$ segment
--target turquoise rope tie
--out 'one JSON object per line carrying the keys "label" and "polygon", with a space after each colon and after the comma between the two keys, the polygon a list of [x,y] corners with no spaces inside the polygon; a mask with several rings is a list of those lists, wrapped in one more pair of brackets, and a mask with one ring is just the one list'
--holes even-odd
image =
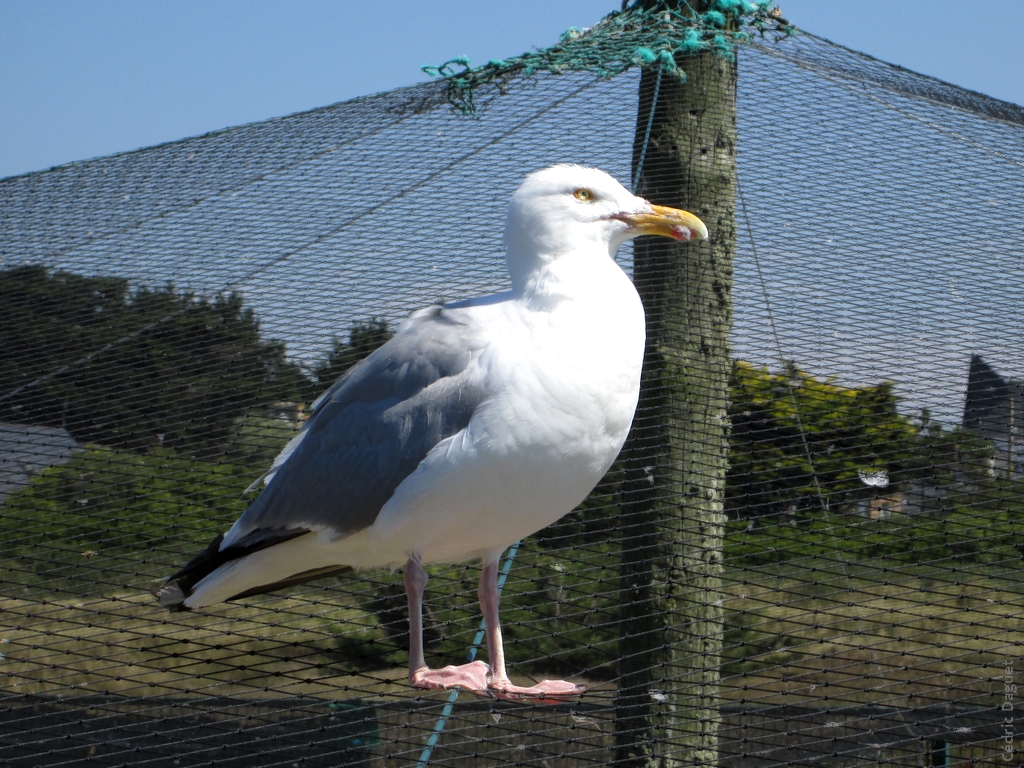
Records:
{"label": "turquoise rope tie", "polygon": [[[433,749],[437,744],[462,690],[459,686],[452,690],[450,695],[419,759],[416,768],[423,768],[428,765]],[[511,547],[497,579],[497,589],[500,596],[502,590],[511,568],[520,544],[517,540]],[[485,633],[485,621],[481,620],[480,626],[467,655],[467,662],[473,662],[484,639]]]}
{"label": "turquoise rope tie", "polygon": [[772,7],[773,0],[715,0],[709,10],[698,14],[686,0],[679,5],[663,2],[641,7],[639,0],[628,0],[623,11],[613,11],[587,30],[569,29],[553,46],[473,67],[465,56],[452,59],[439,66],[424,66],[423,72],[446,81],[447,100],[462,114],[475,115],[474,91],[484,85],[496,86],[502,94],[512,78],[540,73],[590,72],[603,79],[614,77],[633,67],[650,68],[656,65],[663,67],[666,73],[683,83],[686,75],[675,58],[705,52],[732,59],[738,46],[759,36],[772,35],[781,38],[794,34],[795,29],[782,18],[779,10]]}

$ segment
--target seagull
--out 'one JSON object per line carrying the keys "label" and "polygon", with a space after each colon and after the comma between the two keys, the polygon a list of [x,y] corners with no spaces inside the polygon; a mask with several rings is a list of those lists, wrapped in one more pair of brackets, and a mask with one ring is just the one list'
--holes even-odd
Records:
{"label": "seagull", "polygon": [[[160,604],[173,611],[198,609],[353,569],[403,568],[409,611],[409,681],[413,688],[439,690],[458,687],[488,698],[556,702],[583,694],[585,686],[550,679],[531,686],[514,685],[507,675],[499,621],[498,560],[507,546],[557,521],[581,503],[610,467],[624,444],[637,405],[645,339],[645,311],[630,279],[613,259],[619,247],[637,235],[660,235],[683,241],[708,239],[707,226],[690,212],[649,204],[600,169],[561,164],[529,174],[510,198],[504,233],[510,291],[415,311],[386,343],[350,369],[312,404],[310,418],[254,486],[266,486],[237,521],[155,592]],[[428,564],[463,562],[482,559],[478,596],[484,622],[489,664],[479,661],[434,670],[426,665],[422,636],[422,605]]]}

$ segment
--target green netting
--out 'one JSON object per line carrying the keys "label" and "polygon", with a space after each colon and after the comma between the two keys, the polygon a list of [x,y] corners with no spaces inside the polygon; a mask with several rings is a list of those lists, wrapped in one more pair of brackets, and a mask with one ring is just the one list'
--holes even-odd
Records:
{"label": "green netting", "polygon": [[[896,68],[804,33],[753,38],[737,47],[735,242],[727,371],[691,386],[729,404],[707,423],[729,423],[728,465],[714,527],[680,559],[678,580],[714,559],[718,578],[681,592],[671,607],[633,591],[624,566],[651,544],[648,508],[682,508],[710,488],[672,486],[680,463],[711,461],[701,450],[632,447],[579,510],[521,543],[503,588],[503,615],[511,675],[521,681],[559,675],[591,686],[579,701],[549,707],[458,697],[408,689],[406,612],[400,572],[353,573],[185,615],[162,612],[149,593],[246,508],[243,492],[298,429],[313,397],[416,308],[506,288],[500,227],[508,197],[525,173],[559,161],[601,166],[629,186],[652,102],[657,65],[620,72],[488,69],[502,86],[474,90],[472,119],[451,108],[451,83],[431,83],[222,132],[0,181],[0,527],[6,566],[0,579],[0,760],[9,765],[254,766],[417,765],[430,744],[429,765],[631,765],[623,700],[637,696],[668,732],[659,748],[672,761],[733,767],[1003,764],[1017,762],[1016,679],[1021,666],[1022,366],[1024,109]],[[432,568],[425,619],[429,662],[461,662],[477,640],[476,563]],[[636,671],[625,628],[646,622],[675,637],[664,667]],[[657,253],[641,243],[617,256],[649,302],[673,288],[644,277]],[[653,198],[673,146],[655,123],[638,183]],[[658,332],[714,336],[713,308],[694,303]],[[655,391],[636,418],[642,429],[675,422]],[[702,710],[680,724],[680,684],[695,680]],[[678,62],[693,84],[701,52]],[[679,81],[663,77],[658,103],[666,105]],[[666,537],[693,530],[693,519],[681,515]],[[721,266],[698,260],[693,285]],[[694,733],[717,745],[694,757]],[[665,681],[631,690],[643,673]]]}
{"label": "green netting", "polygon": [[559,44],[506,59],[489,61],[486,65],[474,68],[466,57],[459,57],[438,66],[422,67],[428,74],[444,78],[447,85],[447,99],[463,114],[474,114],[476,109],[472,93],[483,86],[494,86],[501,92],[515,76],[529,76],[539,73],[591,72],[602,78],[614,77],[634,67],[648,68],[655,66],[684,83],[687,75],[678,65],[676,58],[706,51],[731,59],[738,44],[772,33],[777,37],[785,37],[793,32],[771,0],[748,2],[744,0],[714,0],[702,13],[685,1],[677,7],[636,1],[623,4],[623,10],[610,13],[594,26],[583,30],[571,28],[562,34]]}

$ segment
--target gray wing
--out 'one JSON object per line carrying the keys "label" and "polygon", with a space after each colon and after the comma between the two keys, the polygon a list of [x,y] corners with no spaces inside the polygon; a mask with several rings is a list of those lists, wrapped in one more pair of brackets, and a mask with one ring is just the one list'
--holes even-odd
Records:
{"label": "gray wing", "polygon": [[301,433],[290,443],[268,473],[268,485],[226,535],[222,546],[229,546],[255,531],[328,527],[342,536],[370,526],[400,483],[411,474],[434,446],[465,428],[485,394],[470,365],[487,343],[483,333],[466,322],[464,313],[454,314],[438,306],[414,314],[392,339],[350,370],[314,403],[313,413]]}

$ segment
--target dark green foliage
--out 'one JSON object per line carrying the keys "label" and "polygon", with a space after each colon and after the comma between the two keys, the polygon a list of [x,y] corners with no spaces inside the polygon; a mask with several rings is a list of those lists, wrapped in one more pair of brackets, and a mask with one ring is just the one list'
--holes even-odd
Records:
{"label": "dark green foliage", "polygon": [[[899,458],[895,479],[910,503],[919,507],[919,512],[940,513],[970,502],[974,496],[987,497],[993,490],[993,446],[969,430],[959,428],[947,429],[931,418],[926,408],[913,422],[914,434],[909,450]],[[1011,482],[1005,488],[1016,488],[1016,484]]]}
{"label": "dark green foliage", "polygon": [[182,458],[168,449],[151,448],[146,454],[113,451],[107,448],[93,447],[76,453],[68,464],[51,468],[35,477],[27,487],[7,498],[0,512],[0,539],[5,560],[19,560],[19,573],[32,572],[37,580],[72,579],[66,587],[100,594],[111,586],[120,587],[131,562],[138,568],[146,562],[159,562],[168,574],[217,530],[225,530],[248,504],[240,495],[251,480],[242,466]]}
{"label": "dark green foliage", "polygon": [[[755,517],[769,514],[819,512],[824,508],[837,508],[874,497],[910,491],[916,486],[953,489],[975,482],[984,475],[990,450],[978,439],[961,430],[945,430],[924,412],[917,421],[897,412],[898,399],[889,382],[863,387],[846,387],[810,375],[793,366],[778,375],[737,360],[732,371],[730,415],[732,424],[726,506],[731,517]],[[860,475],[885,471],[889,481],[884,490],[864,484]]]}
{"label": "dark green foliage", "polygon": [[[897,399],[888,383],[854,389],[818,379],[793,368],[777,376],[737,361],[732,377],[733,430],[727,504],[732,520],[726,528],[726,562],[749,565],[792,562],[831,564],[884,558],[893,562],[966,561],[1017,565],[1021,557],[1014,548],[1013,521],[1024,515],[1017,482],[998,480],[990,475],[992,447],[967,430],[944,428],[925,411],[915,420],[897,413]],[[883,520],[853,513],[867,511],[870,500],[886,497],[897,514]],[[859,472],[886,471],[889,482],[886,487],[870,487],[861,480]],[[813,484],[811,460],[819,485]],[[799,427],[793,406],[799,410]]]}
{"label": "dark green foliage", "polygon": [[[993,481],[988,473],[991,448],[963,429],[946,430],[925,412],[916,420],[899,415],[891,384],[848,389],[792,369],[786,378],[737,362],[731,382],[734,429],[730,441],[731,465],[725,499],[733,521],[727,525],[724,554],[727,567],[796,563],[835,567],[843,562],[886,559],[905,564],[942,560],[1017,566],[1021,561],[1013,536],[1014,525],[1024,514],[1015,483]],[[617,575],[620,516],[621,466],[618,462],[576,512],[533,536],[512,573],[517,581],[504,605],[505,633],[520,649],[516,655],[523,669],[532,673],[586,674],[596,680],[613,673],[618,613]],[[879,495],[896,496],[905,494],[904,508],[918,513],[878,521],[851,514],[855,502]],[[830,500],[831,515],[822,515],[788,391],[791,385],[825,499]],[[861,481],[857,470],[887,470],[891,481],[885,489],[870,488]],[[798,505],[799,514],[774,516]]]}
{"label": "dark green foliage", "polygon": [[228,437],[233,421],[258,403],[299,399],[307,383],[299,368],[286,361],[283,343],[260,340],[258,320],[235,293],[207,301],[172,288],[130,290],[126,280],[108,277],[86,277],[63,272],[48,273],[43,267],[23,266],[0,272],[0,398],[0,420],[66,427],[77,440],[136,449],[148,446],[176,447],[192,452],[209,450]]}
{"label": "dark green foliage", "polygon": [[274,417],[263,411],[252,411],[236,421],[226,448],[226,455],[229,459],[252,467],[258,475],[270,464],[284,445],[302,425],[302,421],[308,414],[307,405],[333,384],[353,365],[363,359],[393,336],[386,322],[377,318],[364,321],[358,321],[352,325],[348,340],[334,339],[331,351],[310,370],[311,378],[304,378],[298,388],[301,392],[301,414],[296,422]]}
{"label": "dark green foliage", "polygon": [[[374,318],[366,322],[355,322],[351,328],[348,342],[334,338],[332,350],[312,370],[312,380],[304,378],[300,387],[303,403],[309,403],[337,381],[350,367],[364,358],[393,336],[385,321]],[[253,412],[236,421],[225,453],[230,459],[253,467],[257,475],[269,465],[283,446],[301,426],[301,421],[290,422],[279,418],[271,418],[264,412]]]}
{"label": "dark green foliage", "polygon": [[[726,497],[732,520],[727,527],[724,554],[727,568],[861,564],[942,562],[1016,568],[1023,562],[1014,531],[1024,511],[1015,482],[989,476],[991,449],[966,432],[945,429],[923,413],[917,420],[900,416],[891,386],[845,388],[791,369],[786,378],[736,363],[732,380],[732,465]],[[17,558],[26,586],[68,578],[68,589],[100,594],[128,583],[148,591],[153,574],[167,576],[217,532],[226,529],[247,504],[240,495],[300,425],[254,410],[234,420],[227,449],[216,462],[193,459],[166,447],[135,453],[91,447],[36,477],[27,488],[8,497],[0,514],[0,534],[6,558]],[[581,674],[593,680],[615,676],[618,632],[621,465],[617,464],[578,510],[525,542],[504,592],[504,632],[516,675]],[[5,339],[23,333],[22,342],[53,350],[47,334],[63,334],[81,350],[105,338],[91,314],[117,314],[127,323],[133,302],[151,302],[162,311],[180,309],[185,302],[172,292],[144,292],[131,299],[121,282],[34,273],[31,279],[51,282],[37,305],[37,337],[26,324],[0,327]],[[374,639],[339,626],[336,651],[353,670],[404,664],[406,622],[400,574],[342,577],[360,581],[367,623],[380,627]],[[477,568],[431,567],[428,654],[432,663],[451,663],[463,658],[479,622],[476,594]],[[307,401],[391,335],[385,323],[376,319],[354,326],[349,341],[336,341],[331,354],[314,369],[321,383],[303,386]],[[220,338],[233,328],[241,359],[260,360],[256,322],[228,299],[199,310],[182,326],[202,337],[199,321],[226,316]],[[929,489],[919,514],[874,521],[849,513],[852,504],[869,494],[923,493]],[[824,492],[831,501],[829,516],[820,512],[793,412],[791,386]],[[111,294],[93,297],[98,313],[83,301],[76,322],[61,326],[61,301],[84,296],[84,286]],[[871,490],[859,480],[857,469],[884,469],[890,473],[890,487]],[[785,512],[794,497],[802,503],[800,514],[754,518],[767,512]],[[102,385],[86,382],[82,390],[58,380],[72,394]],[[146,349],[162,352],[159,334]],[[169,342],[166,348],[173,360],[179,349]],[[6,302],[0,312],[17,319]],[[124,401],[140,390],[125,389]],[[116,361],[134,360],[118,351]],[[283,360],[268,353],[262,360]]]}
{"label": "dark green foliage", "polygon": [[315,382],[312,387],[313,398],[340,378],[350,367],[364,358],[391,338],[394,334],[383,319],[373,318],[364,322],[358,321],[352,325],[348,341],[334,338],[332,351],[311,371]]}
{"label": "dark green foliage", "polygon": [[572,514],[535,534],[532,538],[539,549],[556,552],[586,545],[602,545],[612,541],[619,534],[612,527],[617,524],[619,496],[621,491],[623,471],[621,462],[617,461],[590,494],[576,509]]}
{"label": "dark green foliage", "polygon": [[289,440],[296,435],[303,423],[302,421],[291,421],[280,418],[271,418],[264,410],[255,410],[236,420],[229,438],[224,447],[222,459],[248,467],[253,480],[263,474]]}
{"label": "dark green foliage", "polygon": [[[535,676],[547,674],[582,675],[589,679],[613,679],[617,673],[620,596],[619,575],[619,554],[613,525],[606,525],[606,542],[582,543],[556,551],[534,551],[527,554],[512,572],[502,610],[503,634],[508,644],[516,650],[508,654],[513,667]],[[591,532],[598,532],[593,516],[589,524]],[[555,524],[553,533],[557,534],[561,524]]]}
{"label": "dark green foliage", "polygon": [[727,525],[725,552],[727,563],[747,565],[795,562],[807,567],[816,561],[823,566],[875,560],[908,565],[929,562],[953,564],[960,562],[996,564],[1015,568],[1022,566],[1022,553],[1017,547],[1020,537],[1020,521],[1024,515],[1024,503],[1010,481],[993,481],[989,487],[975,489],[971,496],[947,503],[947,511],[941,515],[895,515],[887,519],[875,520],[847,514],[796,519],[786,522],[772,519],[749,529],[747,521],[732,521]]}

